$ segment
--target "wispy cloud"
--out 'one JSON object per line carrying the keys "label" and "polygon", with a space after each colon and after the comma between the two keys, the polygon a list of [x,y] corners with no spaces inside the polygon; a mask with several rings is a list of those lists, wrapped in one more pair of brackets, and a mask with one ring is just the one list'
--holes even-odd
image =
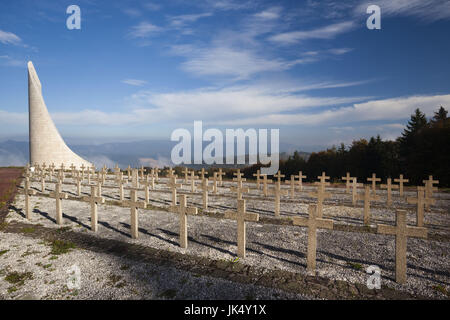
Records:
{"label": "wispy cloud", "polygon": [[172,16],[168,17],[169,23],[170,21],[170,26],[179,28],[191,23],[195,22],[200,19],[203,18],[212,16],[212,12],[204,12],[206,13],[195,14],[191,14]]}
{"label": "wispy cloud", "polygon": [[147,38],[162,31],[162,28],[145,21],[143,22],[142,22],[137,25],[133,26],[128,34],[129,37],[134,38]]}
{"label": "wispy cloud", "polygon": [[14,33],[0,30],[0,42],[4,44],[19,45],[23,45],[21,38],[19,37],[15,34]]}
{"label": "wispy cloud", "polygon": [[126,80],[122,80],[121,82],[129,85],[136,86],[142,86],[148,83],[147,82],[147,81],[135,79],[124,79]]}
{"label": "wispy cloud", "polygon": [[335,37],[340,34],[347,32],[353,29],[356,24],[352,21],[347,21],[334,24],[319,28],[306,31],[294,31],[282,33],[272,36],[268,39],[277,43],[286,45],[291,44],[299,43],[299,42],[311,39],[330,39]]}
{"label": "wispy cloud", "polygon": [[26,61],[13,58],[7,55],[2,55],[4,56],[0,56],[0,65],[6,66],[19,67],[25,67],[26,65]]}

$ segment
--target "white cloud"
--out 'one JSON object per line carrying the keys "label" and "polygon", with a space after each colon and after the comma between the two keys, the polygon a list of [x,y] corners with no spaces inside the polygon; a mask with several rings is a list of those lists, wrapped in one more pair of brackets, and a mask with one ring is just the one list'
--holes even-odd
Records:
{"label": "white cloud", "polygon": [[346,21],[311,30],[305,31],[294,31],[282,33],[273,36],[268,39],[277,43],[286,45],[290,44],[294,44],[305,40],[314,39],[330,39],[335,37],[340,34],[347,32],[353,29],[356,24],[352,21]]}
{"label": "white cloud", "polygon": [[135,79],[125,79],[120,82],[134,86],[142,86],[148,83],[147,82],[147,81]]}
{"label": "white cloud", "polygon": [[162,31],[162,28],[145,21],[137,25],[132,27],[131,28],[130,32],[128,34],[129,37],[134,38],[146,38],[159,32]]}
{"label": "white cloud", "polygon": [[25,67],[26,65],[26,61],[16,59],[6,55],[2,55],[4,56],[0,56],[0,65],[18,67]]}
{"label": "white cloud", "polygon": [[21,38],[16,35],[13,33],[5,31],[0,30],[0,42],[4,44],[20,45],[22,42]]}
{"label": "white cloud", "polygon": [[203,18],[212,16],[212,13],[209,12],[198,14],[190,14],[167,17],[170,22],[170,25],[177,28],[185,26],[186,24],[195,22],[200,19]]}
{"label": "white cloud", "polygon": [[265,10],[254,14],[254,17],[265,20],[269,20],[278,19],[282,10],[282,8],[280,7],[272,7],[270,8]]}
{"label": "white cloud", "polygon": [[450,1],[446,0],[379,0],[374,3],[374,2],[363,1],[355,10],[355,15],[365,14],[368,5],[373,4],[380,6],[382,15],[391,16],[408,16],[417,17],[425,21],[430,22],[447,19],[450,19]]}

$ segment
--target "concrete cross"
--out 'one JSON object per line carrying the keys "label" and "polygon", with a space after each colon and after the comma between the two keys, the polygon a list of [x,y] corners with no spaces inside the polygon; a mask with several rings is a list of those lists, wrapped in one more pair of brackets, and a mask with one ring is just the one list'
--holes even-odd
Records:
{"label": "concrete cross", "polygon": [[208,175],[208,172],[204,170],[206,169],[202,168],[201,171],[198,171],[199,175],[200,173],[200,178],[202,181],[205,177],[205,175]]}
{"label": "concrete cross", "polygon": [[91,185],[91,191],[90,196],[84,196],[82,201],[86,201],[90,203],[91,209],[91,230],[95,232],[97,232],[98,228],[98,220],[97,205],[98,203],[102,204],[105,203],[104,197],[98,196],[97,197],[95,185]]}
{"label": "concrete cross", "polygon": [[[101,171],[102,183],[104,186],[106,179],[107,175],[107,171],[106,166],[104,166]],[[99,173],[100,175],[100,172]]]}
{"label": "concrete cross", "polygon": [[242,195],[243,193],[247,193],[249,192],[249,188],[247,187],[243,187],[243,182],[247,180],[244,178],[242,178],[243,174],[241,173],[239,168],[238,171],[233,174],[237,177],[233,178],[233,181],[237,182],[237,183],[236,187],[232,186],[230,187],[230,191],[235,192],[237,192],[237,198],[238,200],[242,200]]}
{"label": "concrete cross", "polygon": [[403,174],[400,174],[399,178],[395,178],[394,181],[394,182],[398,182],[399,184],[399,193],[401,197],[402,195],[403,197],[404,185],[402,184],[410,182],[409,181],[409,179],[405,179],[403,178]]}
{"label": "concrete cross", "polygon": [[266,198],[268,195],[268,184],[273,183],[273,181],[272,180],[267,178],[267,174],[262,174],[263,178],[263,193]]}
{"label": "concrete cross", "polygon": [[146,207],[146,203],[137,200],[137,190],[135,189],[131,189],[130,192],[130,200],[125,200],[122,202],[123,206],[130,207],[130,211],[131,215],[130,216],[131,236],[134,240],[138,238],[138,208],[142,208],[145,209]]}
{"label": "concrete cross", "polygon": [[286,176],[280,173],[282,172],[279,170],[278,170],[277,174],[272,176],[275,178],[277,178],[277,182],[275,183],[280,184],[281,184],[281,178],[283,178]]}
{"label": "concrete cross", "polygon": [[130,165],[129,165],[126,170],[127,170],[127,179],[129,180],[131,176],[131,169]]}
{"label": "concrete cross", "polygon": [[191,191],[193,194],[196,190],[195,183],[196,179],[200,178],[199,177],[195,175],[195,171],[193,170],[191,171],[190,172],[191,187]]}
{"label": "concrete cross", "polygon": [[308,208],[308,218],[298,217],[292,217],[293,225],[307,227],[308,229],[308,235],[307,258],[307,271],[311,274],[315,275],[316,265],[317,237],[317,229],[333,229],[333,221],[330,219],[323,219],[318,216],[318,209],[316,205],[310,205]]}
{"label": "concrete cross", "polygon": [[422,227],[413,227],[407,226],[406,219],[406,210],[396,210],[396,226],[384,225],[381,224],[377,226],[377,233],[380,234],[395,235],[396,237],[395,241],[396,253],[395,257],[396,267],[396,282],[402,284],[406,283],[407,265],[406,259],[407,243],[407,237],[427,238],[427,229]]}
{"label": "concrete cross", "polygon": [[76,180],[77,191],[77,195],[80,196],[81,196],[81,186],[82,178],[79,171],[77,171],[76,176],[74,178],[75,182]]}
{"label": "concrete cross", "polygon": [[371,182],[372,188],[372,193],[375,194],[376,194],[376,182],[381,182],[381,178],[377,178],[375,173],[372,173],[372,177],[371,178],[367,178],[367,181],[370,182]]}
{"label": "concrete cross", "polygon": [[56,202],[56,221],[58,225],[61,225],[63,221],[62,220],[63,216],[62,215],[62,211],[61,200],[63,199],[67,199],[68,195],[65,193],[61,192],[61,183],[59,182],[55,184],[55,191],[50,193],[50,197],[51,197],[55,198]]}
{"label": "concrete cross", "polygon": [[419,227],[423,227],[424,225],[424,207],[428,204],[432,204],[434,205],[436,200],[431,198],[425,198],[425,192],[424,187],[419,186],[418,189],[417,194],[417,198],[413,198],[409,197],[406,199],[408,203],[413,204],[417,204],[416,219],[416,226]]}
{"label": "concrete cross", "polygon": [[100,197],[102,194],[102,182],[103,180],[101,175],[99,173],[97,176],[97,193]]}
{"label": "concrete cross", "polygon": [[213,189],[208,185],[209,183],[208,178],[206,178],[202,180],[202,183],[200,187],[202,190],[203,210],[204,209],[206,210],[208,207],[208,191]]}
{"label": "concrete cross", "polygon": [[324,186],[323,188],[319,185],[316,192],[312,192],[308,193],[309,196],[315,198],[317,198],[317,215],[315,215],[319,218],[322,218],[323,212],[323,203],[324,199],[331,197],[331,194],[326,192]]}
{"label": "concrete cross", "polygon": [[86,167],[83,163],[80,168],[81,168],[81,178],[83,181],[84,177],[84,172],[86,168]]}
{"label": "concrete cross", "polygon": [[58,172],[58,180],[62,183],[64,183],[65,175],[63,168],[62,170],[61,168]]}
{"label": "concrete cross", "polygon": [[238,257],[245,258],[246,254],[246,222],[248,221],[255,222],[259,221],[259,215],[254,213],[250,213],[246,212],[246,204],[245,200],[238,200],[237,207],[237,212],[229,211],[225,211],[225,218],[232,219],[237,221],[237,237],[238,253]]}
{"label": "concrete cross", "polygon": [[169,179],[173,177],[175,173],[175,172],[170,166],[167,170],[168,173],[167,176]]}
{"label": "concrete cross", "polygon": [[346,182],[346,193],[350,193],[350,182],[352,181],[353,177],[351,177],[349,172],[346,172],[346,176],[341,178],[343,180]]}
{"label": "concrete cross", "polygon": [[138,187],[139,189],[139,185],[138,170],[136,169],[132,169],[132,187],[137,189]]}
{"label": "concrete cross", "polygon": [[127,179],[124,179],[123,174],[123,172],[120,172],[117,177],[116,182],[119,186],[119,193],[120,201],[123,201],[124,199],[124,192],[123,185],[127,183],[128,182]]}
{"label": "concrete cross", "polygon": [[218,180],[219,182],[217,172],[214,172],[213,175],[213,179],[212,192],[215,194],[217,194],[218,190]]}
{"label": "concrete cross", "polygon": [[149,189],[151,185],[151,182],[149,180],[149,176],[147,175],[145,175],[143,179],[141,181],[141,185],[143,185],[145,193],[145,201],[147,205],[148,205],[150,201],[149,197],[150,197]]}
{"label": "concrete cross", "polygon": [[141,166],[141,168],[139,170],[140,174],[140,178],[143,179],[144,179],[144,176],[145,170],[143,166]]}
{"label": "concrete cross", "polygon": [[90,171],[90,167],[87,167],[87,172],[88,184],[91,184],[91,178]]}
{"label": "concrete cross", "polygon": [[[433,194],[433,191],[437,191],[438,190],[437,187],[434,187],[433,184],[437,184],[440,182],[437,180],[433,180],[433,176],[431,175],[430,175],[428,180],[423,180],[423,182],[425,185],[425,197],[428,198],[432,198]],[[427,210],[429,209],[428,205],[427,207],[426,205]]]}
{"label": "concrete cross", "polygon": [[281,185],[278,181],[274,186],[274,188],[270,190],[270,193],[274,195],[274,213],[275,217],[279,217],[280,215],[280,203],[281,197],[282,195],[286,195],[288,192],[288,190],[285,190],[281,189]]}
{"label": "concrete cross", "polygon": [[90,178],[94,179],[96,171],[96,169],[94,165],[92,165],[91,168],[91,173],[92,177]]}
{"label": "concrete cross", "polygon": [[379,187],[383,189],[387,189],[387,205],[390,206],[392,205],[392,194],[391,196],[392,189],[397,189],[400,187],[397,185],[393,185],[392,182],[391,178],[388,178],[387,180],[387,184],[383,184]]}
{"label": "concrete cross", "polygon": [[353,206],[355,206],[357,201],[357,191],[358,187],[363,187],[363,184],[359,183],[357,183],[357,178],[355,177],[353,177],[352,182],[352,202]]}
{"label": "concrete cross", "polygon": [[186,167],[185,166],[183,171],[184,177],[184,183],[187,184],[188,184],[189,174],[189,169]]}
{"label": "concrete cross", "polygon": [[256,173],[252,175],[255,177],[256,177],[256,185],[257,189],[260,189],[260,180],[261,174],[259,168]]}
{"label": "concrete cross", "polygon": [[159,180],[159,175],[160,169],[157,167],[156,166],[154,170],[155,174],[155,179],[157,183]]}
{"label": "concrete cross", "polygon": [[26,218],[29,220],[31,220],[31,216],[30,203],[29,196],[31,195],[35,195],[36,193],[36,191],[32,189],[30,189],[30,184],[29,177],[25,177],[24,188],[23,192],[25,196],[25,210]]}
{"label": "concrete cross", "polygon": [[370,202],[373,201],[377,201],[381,198],[377,195],[373,195],[371,198],[370,191],[370,186],[366,184],[364,194],[358,194],[356,199],[364,201],[364,217],[363,215],[364,224],[367,225],[370,223],[370,217],[371,219],[370,212]]}
{"label": "concrete cross", "polygon": [[182,184],[175,183],[177,178],[175,174],[174,176],[171,177],[170,180],[167,184],[167,186],[171,189],[172,193],[172,205],[170,206],[175,207],[177,204],[177,188],[181,188],[182,186]]}
{"label": "concrete cross", "polygon": [[46,175],[45,171],[42,171],[40,176],[41,182],[41,192],[44,193],[45,191],[45,184],[46,180],[45,182]]}
{"label": "concrete cross", "polygon": [[294,177],[298,179],[299,191],[302,191],[303,189],[303,182],[302,180],[307,178],[307,176],[306,175],[302,175],[302,171],[299,171],[299,174],[294,176]]}
{"label": "concrete cross", "polygon": [[322,172],[322,175],[317,177],[318,178],[320,182],[319,183],[322,189],[323,188],[324,190],[325,186],[327,186],[331,183],[325,181],[330,179],[330,177],[325,175],[325,172]]}
{"label": "concrete cross", "polygon": [[50,172],[53,177],[54,174],[55,166],[53,162],[49,167],[50,168]]}
{"label": "concrete cross", "polygon": [[223,184],[222,176],[225,176],[225,174],[226,173],[222,172],[222,168],[219,168],[218,175],[219,181],[219,185],[222,186]]}
{"label": "concrete cross", "polygon": [[285,183],[286,184],[290,185],[290,195],[292,199],[295,195],[295,186],[296,182],[295,179],[295,175],[291,174],[290,179],[291,180],[286,180]]}
{"label": "concrete cross", "polygon": [[187,207],[187,199],[186,195],[180,195],[180,198],[179,205],[174,206],[170,208],[170,211],[174,212],[178,212],[180,221],[180,225],[179,242],[181,248],[187,248],[188,244],[187,220],[187,214],[193,215],[197,215],[197,208],[193,207]]}
{"label": "concrete cross", "polygon": [[76,166],[72,163],[70,167],[72,171],[72,177],[76,176],[75,175],[75,172]]}

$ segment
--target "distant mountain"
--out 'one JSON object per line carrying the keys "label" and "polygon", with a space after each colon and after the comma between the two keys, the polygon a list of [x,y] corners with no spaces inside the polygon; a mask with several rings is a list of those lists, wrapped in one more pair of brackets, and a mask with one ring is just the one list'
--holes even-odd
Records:
{"label": "distant mountain", "polygon": [[[84,158],[94,163],[98,167],[106,166],[112,168],[117,164],[122,168],[126,168],[129,164],[133,167],[143,166],[157,166],[161,167],[174,165],[170,162],[171,154],[171,149],[179,142],[175,142],[164,140],[145,140],[145,141],[106,143],[98,145],[68,145],[72,150]],[[20,165],[24,165],[28,162],[29,156],[28,150],[29,146],[28,141],[19,141],[9,140],[0,143],[0,166]],[[297,149],[294,145],[288,144],[280,143],[280,159],[285,159]],[[210,142],[203,142],[204,147]],[[309,155],[308,153],[300,153],[302,154]]]}

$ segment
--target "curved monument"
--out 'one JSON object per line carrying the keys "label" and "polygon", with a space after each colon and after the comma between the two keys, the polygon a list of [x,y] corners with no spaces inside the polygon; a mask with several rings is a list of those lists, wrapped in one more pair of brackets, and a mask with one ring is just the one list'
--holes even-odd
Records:
{"label": "curved monument", "polygon": [[42,95],[41,84],[34,67],[31,61],[28,64],[28,83],[29,105],[29,141],[30,163],[32,165],[38,164],[40,165],[44,164],[48,165],[52,163],[58,167],[62,164],[66,167],[73,165],[78,168],[82,166],[92,166],[92,164],[74,153],[65,143],[54,124],[49,114]]}

